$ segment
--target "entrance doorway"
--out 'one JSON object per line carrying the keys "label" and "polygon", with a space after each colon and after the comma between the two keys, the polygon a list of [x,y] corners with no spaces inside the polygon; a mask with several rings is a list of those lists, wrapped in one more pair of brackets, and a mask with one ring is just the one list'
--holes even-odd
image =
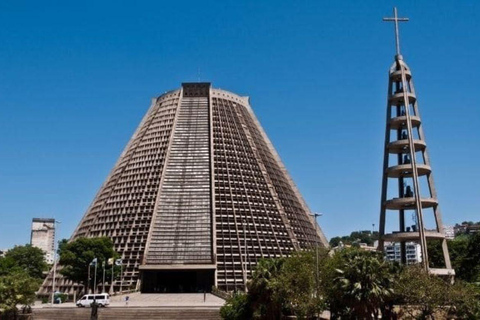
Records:
{"label": "entrance doorway", "polygon": [[142,272],[142,280],[141,293],[187,293],[210,292],[212,287],[214,284],[214,274],[215,270],[211,269],[203,270],[146,270]]}

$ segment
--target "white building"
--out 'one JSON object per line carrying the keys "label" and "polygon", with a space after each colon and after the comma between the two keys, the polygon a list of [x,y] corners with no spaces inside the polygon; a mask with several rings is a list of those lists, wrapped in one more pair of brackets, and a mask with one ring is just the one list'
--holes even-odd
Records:
{"label": "white building", "polygon": [[[406,242],[406,252],[407,264],[416,264],[422,262],[421,255],[421,251],[420,244],[413,242]],[[401,247],[400,243],[396,242],[397,243],[391,243],[385,242],[384,248],[386,259],[389,261],[395,261],[401,263]]]}
{"label": "white building", "polygon": [[31,240],[30,244],[41,249],[45,252],[45,259],[47,263],[52,264],[54,260],[54,252],[55,230],[55,219],[34,218],[32,219],[31,236]]}
{"label": "white building", "polygon": [[455,233],[454,226],[444,226],[444,230],[445,238],[449,240],[451,240],[455,238]]}

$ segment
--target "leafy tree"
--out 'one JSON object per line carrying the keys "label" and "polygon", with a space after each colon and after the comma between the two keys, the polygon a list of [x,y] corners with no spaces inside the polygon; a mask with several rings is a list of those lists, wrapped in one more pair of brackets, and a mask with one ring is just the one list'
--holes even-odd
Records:
{"label": "leafy tree", "polygon": [[263,319],[279,319],[282,313],[283,297],[279,296],[277,291],[280,272],[285,259],[283,257],[278,259],[264,259],[260,260],[252,276],[252,278],[248,285],[250,299],[255,314]]}
{"label": "leafy tree", "polygon": [[[88,283],[90,288],[94,277],[94,268],[91,266],[91,273],[90,282],[89,284],[88,274],[91,262],[97,257],[98,266],[100,266],[110,258],[114,257],[118,257],[118,255],[113,248],[113,243],[111,239],[107,237],[91,238],[84,238],[82,237],[66,244],[62,244],[59,251],[60,255],[61,274],[68,279],[86,286]],[[103,271],[101,267],[97,267],[97,279],[101,280]],[[107,268],[106,274],[111,275],[111,268]]]}
{"label": "leafy tree", "polygon": [[322,267],[322,283],[326,300],[332,315],[332,320],[339,317],[344,318],[357,317],[363,319],[371,318],[373,315],[378,316],[380,309],[384,314],[390,312],[393,305],[393,292],[392,288],[395,280],[395,265],[389,262],[384,260],[382,255],[377,252],[366,251],[353,248],[348,248],[336,253],[332,258],[325,261]]}
{"label": "leafy tree", "polygon": [[417,265],[412,265],[403,269],[398,280],[395,284],[394,289],[398,304],[402,305],[402,311],[410,315],[410,317],[418,319],[433,319],[435,313],[444,312],[444,306],[448,305],[448,298],[447,293],[449,288],[449,284],[439,277],[429,274],[421,267]]}
{"label": "leafy tree", "polygon": [[227,299],[225,304],[221,307],[220,312],[221,317],[226,320],[247,320],[252,319],[253,315],[253,311],[251,305],[249,295],[240,292],[233,295]]}
{"label": "leafy tree", "polygon": [[476,320],[480,319],[480,291],[478,288],[471,284],[457,280],[453,286],[450,286],[448,294],[449,300],[448,305],[451,306],[450,310],[450,314],[454,314],[460,319],[472,320]]}
{"label": "leafy tree", "polygon": [[335,247],[339,245],[341,240],[343,244],[347,245],[351,245],[355,243],[365,243],[370,246],[373,245],[375,240],[378,240],[378,232],[372,232],[368,230],[364,230],[362,231],[358,231],[350,232],[352,233],[348,236],[336,237],[331,238],[330,242],[329,242],[331,247]]}
{"label": "leafy tree", "polygon": [[27,245],[23,246],[16,246],[7,252],[4,258],[0,258],[0,309],[4,309],[4,315],[11,314],[16,319],[17,310],[16,306],[20,304],[27,305],[31,304],[35,298],[35,292],[39,287],[42,277],[42,272],[48,267],[44,259],[44,254],[41,249]]}
{"label": "leafy tree", "polygon": [[11,272],[0,277],[0,309],[4,309],[6,312],[17,313],[17,305],[30,305],[35,299],[35,293],[39,286],[40,286],[41,280],[30,276],[27,270],[19,268],[14,268]]}
{"label": "leafy tree", "polygon": [[63,239],[59,241],[58,240],[58,245],[57,254],[58,252],[59,256],[63,249],[67,246],[68,242],[68,239],[64,239],[66,238]]}
{"label": "leafy tree", "polygon": [[329,245],[332,247],[337,247],[340,243],[341,240],[342,242],[342,237],[336,236],[337,237],[332,237],[329,242]]}
{"label": "leafy tree", "polygon": [[365,230],[363,231],[355,231],[350,234],[350,238],[352,239],[352,243],[356,241],[356,242],[365,243],[368,245],[373,245],[374,241],[378,239],[378,232],[371,233],[371,231]]}
{"label": "leafy tree", "polygon": [[[463,234],[448,242],[448,246],[452,267],[456,270],[456,278],[471,282],[480,281],[480,234],[466,235],[468,234]],[[428,242],[428,247],[430,267],[443,267],[445,266],[443,258],[443,254],[440,240],[432,240]]]}
{"label": "leafy tree", "polygon": [[17,265],[13,259],[8,259],[4,257],[0,257],[0,277],[5,276],[12,272],[13,269],[21,270],[21,268]]}
{"label": "leafy tree", "polygon": [[[315,251],[305,251],[295,253],[287,258],[260,260],[248,285],[248,296],[237,295],[228,300],[222,314],[225,319],[242,319],[246,318],[277,319],[287,315],[293,315],[300,319],[312,318],[325,308],[316,282],[316,266]],[[327,255],[327,251],[322,249],[319,253],[320,260]]]}
{"label": "leafy tree", "polygon": [[[279,297],[283,297],[282,301],[284,314],[293,315],[300,319],[307,318],[312,318],[326,308],[322,297],[319,283],[316,278],[316,251],[305,251],[303,252],[297,252],[284,261],[277,282],[276,293]],[[318,252],[320,260],[324,259],[329,253],[323,249]]]}
{"label": "leafy tree", "polygon": [[[248,285],[248,294],[241,293],[230,298],[222,309],[221,314],[224,319],[238,320],[247,319],[278,319],[292,315],[299,319],[314,318],[316,313],[328,306],[332,319],[371,319],[380,315],[386,319],[394,319],[398,316],[419,319],[430,319],[434,317],[466,319],[471,320],[480,318],[480,287],[458,281],[453,285],[441,277],[430,275],[417,265],[405,267],[386,261],[380,253],[361,250],[352,247],[343,249],[332,254],[322,250],[319,255],[320,277],[318,287],[316,279],[316,261],[314,252],[297,252],[286,258],[260,260]],[[471,251],[475,248],[472,244]]]}
{"label": "leafy tree", "polygon": [[[440,268],[445,267],[444,256],[443,257],[442,244],[441,246],[442,241],[437,239],[427,240],[427,245],[429,262],[429,266],[433,268]],[[451,251],[450,249],[449,247],[449,251]]]}
{"label": "leafy tree", "polygon": [[447,242],[451,260],[452,266],[456,271],[458,277],[463,279],[462,274],[460,267],[465,256],[467,252],[467,248],[469,240],[472,235],[461,235],[456,237],[452,240]]}
{"label": "leafy tree", "polygon": [[424,269],[417,265],[413,265],[404,268],[395,283],[394,288],[396,303],[401,306],[401,312],[406,313],[409,317],[417,319],[451,318],[464,319],[480,319],[480,291],[473,285],[457,279],[453,285],[446,279],[427,273]]}
{"label": "leafy tree", "polygon": [[480,282],[480,233],[476,233],[468,238],[468,242],[466,246],[465,254],[462,258],[460,264],[459,262],[458,271],[462,279],[469,282]]}
{"label": "leafy tree", "polygon": [[[453,269],[456,271],[456,278],[471,282],[480,281],[480,239],[478,235],[471,235],[463,234],[447,242],[451,261]],[[445,267],[445,266],[441,244],[441,240],[430,240],[428,243],[428,248],[430,267],[437,268]]]}
{"label": "leafy tree", "polygon": [[0,273],[9,273],[13,269],[20,269],[25,270],[30,277],[39,279],[43,278],[42,273],[47,270],[47,264],[44,257],[44,252],[40,249],[28,244],[24,246],[16,246],[12,249],[7,252],[5,256],[0,263]]}

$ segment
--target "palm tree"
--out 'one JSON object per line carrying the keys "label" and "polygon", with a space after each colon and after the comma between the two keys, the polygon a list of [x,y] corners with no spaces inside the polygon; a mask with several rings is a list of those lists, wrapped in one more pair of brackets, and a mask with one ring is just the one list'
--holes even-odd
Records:
{"label": "palm tree", "polygon": [[341,314],[342,318],[354,317],[358,319],[370,319],[373,317],[377,318],[381,309],[386,310],[385,306],[389,303],[393,296],[393,290],[394,274],[391,269],[392,267],[391,263],[384,261],[383,257],[377,253],[359,250],[350,250],[344,253],[339,253],[344,255],[341,264],[335,271],[336,276],[333,280],[333,285],[332,292],[336,300],[336,305],[341,307],[332,308],[340,310],[330,310]]}
{"label": "palm tree", "polygon": [[284,259],[262,259],[258,263],[250,281],[248,284],[249,293],[253,305],[253,309],[264,319],[278,319],[281,317],[282,305],[281,297],[275,294],[277,290],[275,289],[278,287],[277,283],[282,266],[284,262]]}

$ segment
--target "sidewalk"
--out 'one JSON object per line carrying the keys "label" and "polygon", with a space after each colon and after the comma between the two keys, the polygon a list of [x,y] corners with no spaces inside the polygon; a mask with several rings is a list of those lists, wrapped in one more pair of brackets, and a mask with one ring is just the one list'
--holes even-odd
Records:
{"label": "sidewalk", "polygon": [[[224,305],[225,300],[211,294],[207,293],[206,298],[204,303],[204,293],[170,294],[152,294],[130,293],[132,294],[119,295],[110,297],[110,303],[109,307],[217,307],[218,308]],[[31,308],[69,308],[76,307],[74,302],[68,302],[60,304],[50,305],[52,304],[42,304],[37,301]],[[129,296],[129,301],[127,306],[125,300],[125,296]]]}

